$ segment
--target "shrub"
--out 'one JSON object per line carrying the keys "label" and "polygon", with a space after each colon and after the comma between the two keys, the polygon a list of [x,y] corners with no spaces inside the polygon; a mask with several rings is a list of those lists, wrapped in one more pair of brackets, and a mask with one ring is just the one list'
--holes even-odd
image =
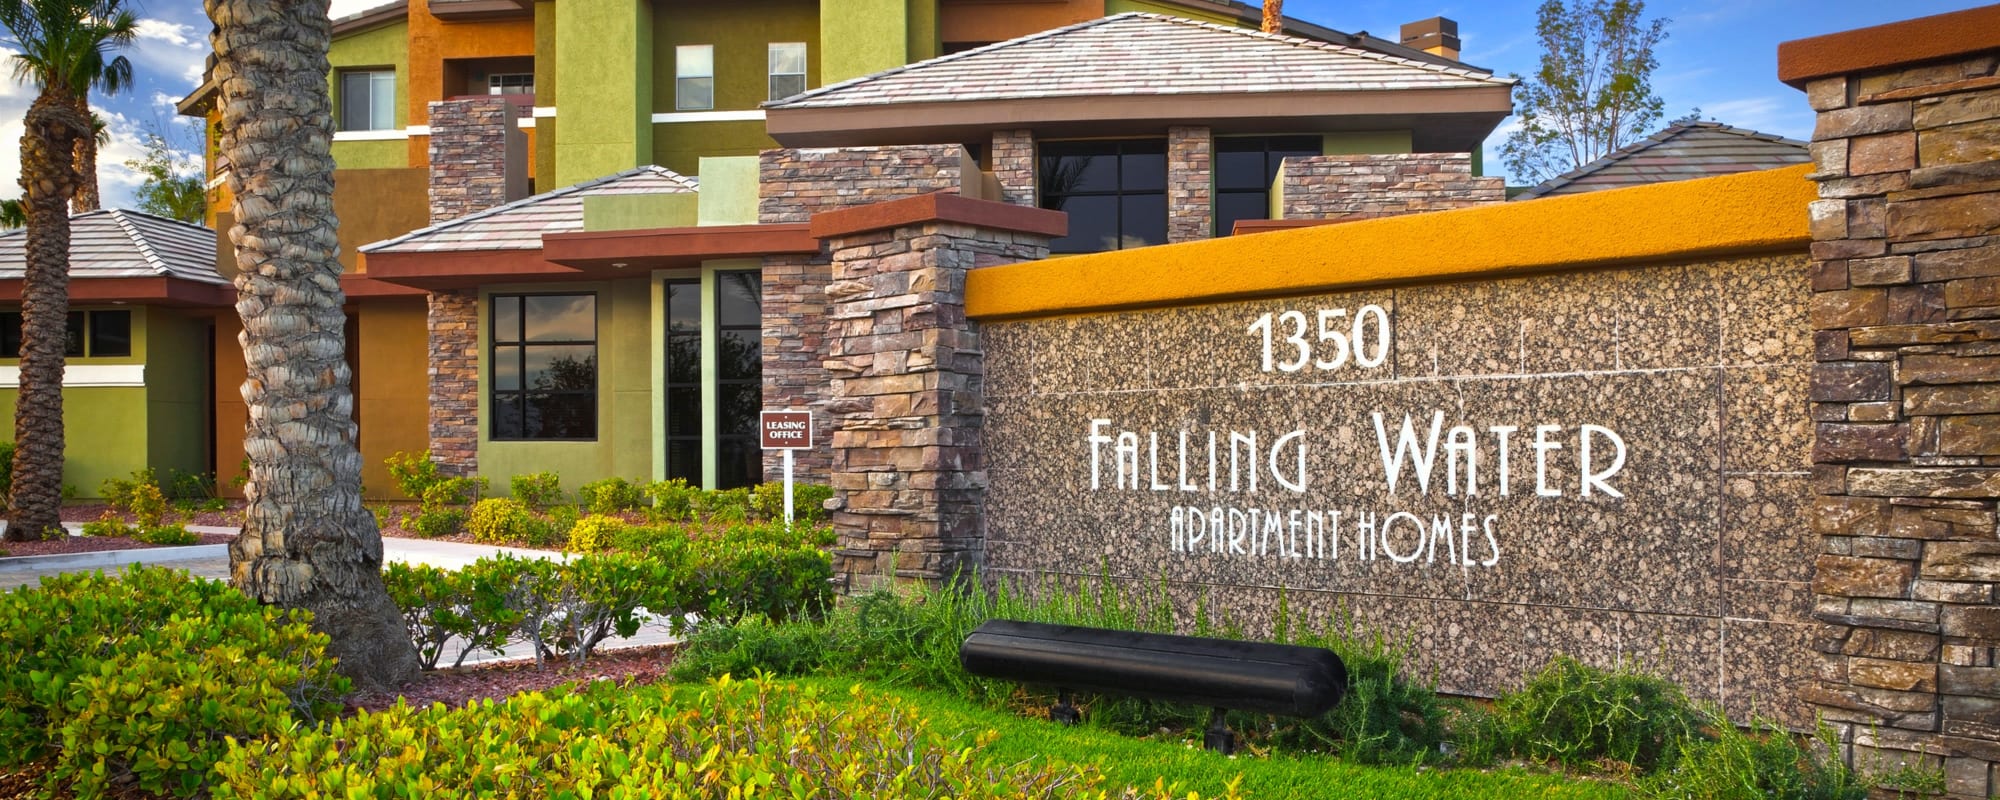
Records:
{"label": "shrub", "polygon": [[191,472],[171,467],[163,487],[167,497],[174,501],[202,501],[215,499],[215,476],[211,473]]}
{"label": "shrub", "polygon": [[651,505],[644,508],[650,520],[686,521],[692,519],[694,497],[702,490],[689,486],[684,479],[675,478],[647,483],[643,491],[651,500]]}
{"label": "shrub", "polygon": [[470,513],[467,529],[476,541],[491,544],[508,544],[526,541],[534,518],[521,500],[509,498],[489,498],[477,502]]}
{"label": "shrub", "polygon": [[41,587],[0,594],[0,767],[53,757],[47,785],[91,797],[128,782],[147,792],[185,796],[200,795],[212,778],[211,765],[226,751],[228,737],[243,739],[275,735],[334,711],[331,701],[348,689],[324,654],[327,638],[310,630],[308,614],[268,608],[222,583],[189,577],[181,571],[135,566],[113,578],[99,573],[73,573],[43,579]]}
{"label": "shrub", "polygon": [[827,638],[823,626],[807,623],[775,623],[760,615],[750,615],[732,625],[704,625],[682,642],[671,664],[670,673],[674,680],[686,682],[711,679],[726,675],[748,675],[762,673],[779,676],[796,676],[809,674],[821,668],[827,660]]}
{"label": "shrub", "polygon": [[741,522],[747,521],[750,501],[750,489],[743,487],[734,489],[714,491],[700,491],[693,498],[693,512],[703,520],[718,523]]}
{"label": "shrub", "polygon": [[1858,775],[1838,759],[1839,742],[1833,731],[1822,723],[1813,746],[1802,746],[1786,729],[1774,723],[1754,719],[1748,731],[1739,729],[1717,710],[1706,710],[1706,723],[1714,736],[1689,744],[1674,767],[1639,782],[1637,794],[1643,797],[1700,800],[1746,800],[1769,798],[1784,800],[1860,800],[1868,796],[1869,781]]}
{"label": "shrub", "polygon": [[184,525],[175,524],[171,525],[157,525],[138,528],[133,537],[139,541],[158,546],[183,546],[197,544],[200,540],[199,535],[187,530]]}
{"label": "shrub", "polygon": [[710,620],[729,622],[754,614],[780,622],[796,617],[814,618],[822,616],[833,600],[831,557],[821,549],[769,545],[725,546],[701,547],[690,570],[690,609]]}
{"label": "shrub", "polygon": [[467,505],[482,496],[481,485],[482,479],[459,477],[450,477],[441,479],[427,487],[421,496],[422,505],[428,509],[440,509],[446,507]]}
{"label": "shrub", "polygon": [[442,480],[444,476],[428,450],[418,455],[398,451],[385,462],[398,489],[406,496],[415,500],[422,500],[430,488]]}
{"label": "shrub", "polygon": [[140,483],[130,492],[128,509],[141,529],[149,529],[161,526],[168,507],[167,501],[157,485],[149,483]]}
{"label": "shrub", "polygon": [[897,699],[868,696],[857,688],[845,696],[763,681],[721,680],[700,690],[698,697],[676,698],[671,687],[598,686],[578,692],[524,693],[499,704],[487,701],[460,709],[394,707],[384,712],[333,720],[325,728],[300,730],[267,742],[240,744],[217,766],[217,798],[416,797],[435,795],[441,787],[477,786],[479,796],[781,797],[961,798],[965,800],[1029,797],[1104,798],[1097,771],[1047,758],[1016,764],[981,757],[990,735],[959,743],[933,732],[916,709]]}
{"label": "shrub", "polygon": [[[832,487],[823,484],[795,483],[793,488],[794,522],[806,524],[818,524],[827,520],[828,514],[824,507],[824,502],[833,496]],[[781,520],[783,516],[783,482],[767,482],[751,489],[748,497],[750,509],[764,520]]]}
{"label": "shrub", "polygon": [[1349,626],[1350,636],[1307,634],[1295,643],[1328,648],[1339,654],[1348,673],[1348,691],[1339,705],[1321,717],[1281,726],[1275,738],[1282,744],[1309,749],[1329,749],[1354,762],[1378,764],[1407,764],[1439,761],[1444,754],[1439,746],[1446,738],[1447,707],[1431,686],[1411,680],[1405,673],[1406,649],[1379,635],[1361,635]]}
{"label": "shrub", "polygon": [[83,523],[82,528],[82,535],[96,537],[125,537],[133,535],[135,530],[122,519],[116,512],[106,511],[98,519]]}
{"label": "shrub", "polygon": [[459,508],[423,509],[413,516],[405,516],[402,521],[402,527],[425,538],[436,538],[454,535],[463,530],[467,517],[467,512]]}
{"label": "shrub", "polygon": [[566,549],[572,552],[589,553],[607,549],[618,534],[626,529],[628,525],[621,519],[594,513],[577,521],[570,529]]}
{"label": "shrub", "polygon": [[638,509],[644,498],[644,490],[619,477],[612,477],[584,484],[578,491],[579,501],[586,510],[594,514],[614,514]]}
{"label": "shrub", "polygon": [[510,491],[513,498],[530,507],[546,507],[562,502],[563,496],[559,475],[554,472],[537,472],[524,475],[513,476],[509,481]]}
{"label": "shrub", "polygon": [[1569,656],[1557,656],[1519,691],[1500,698],[1497,711],[1514,752],[1527,757],[1552,761],[1570,768],[1583,768],[1604,759],[1627,763],[1644,773],[1674,767],[1686,742],[1697,732],[1701,720],[1681,689],[1667,680],[1640,672],[1626,663],[1611,671],[1589,666]]}
{"label": "shrub", "polygon": [[0,442],[0,510],[11,509],[11,491],[13,479],[13,461],[15,446],[12,441]]}

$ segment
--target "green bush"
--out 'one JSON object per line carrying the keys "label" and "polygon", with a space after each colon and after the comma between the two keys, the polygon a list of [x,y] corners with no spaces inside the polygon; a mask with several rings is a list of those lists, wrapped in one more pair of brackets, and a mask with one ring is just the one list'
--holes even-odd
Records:
{"label": "green bush", "polygon": [[13,480],[13,465],[15,446],[12,441],[0,442],[0,510],[6,510],[11,508],[11,491]]}
{"label": "green bush", "polygon": [[426,488],[421,496],[422,506],[433,510],[470,504],[482,495],[481,487],[483,479],[460,477],[441,478]]}
{"label": "green bush", "polygon": [[106,511],[98,519],[83,523],[82,528],[82,535],[96,537],[126,537],[135,534],[135,529],[125,522],[123,518],[113,511]]}
{"label": "green bush", "polygon": [[[823,503],[833,496],[832,487],[823,484],[795,483],[793,488],[794,522],[808,524],[819,524],[827,521],[828,515]],[[767,482],[751,489],[749,495],[749,505],[758,517],[767,520],[781,520],[783,516],[783,482]]]}
{"label": "green bush", "polygon": [[177,524],[168,525],[164,524],[138,528],[132,537],[139,541],[158,546],[183,546],[197,544],[200,540],[199,535],[188,530],[185,526]]}
{"label": "green bush", "polygon": [[563,493],[559,475],[554,472],[538,472],[522,475],[514,475],[509,482],[511,496],[525,505],[538,508],[554,505],[562,501]]}
{"label": "green bush", "polygon": [[420,454],[412,454],[399,451],[388,458],[385,462],[394,481],[401,492],[410,499],[421,501],[430,489],[445,478],[428,449]]}
{"label": "green bush", "polygon": [[775,623],[760,615],[750,615],[732,625],[704,625],[684,639],[671,664],[670,673],[674,680],[686,682],[705,680],[727,675],[748,675],[764,673],[776,676],[803,676],[819,670],[827,660],[827,639],[821,626],[810,624]]}
{"label": "green bush", "polygon": [[525,693],[498,704],[487,700],[461,709],[393,707],[385,712],[332,720],[325,728],[302,729],[270,741],[237,745],[218,766],[217,798],[271,800],[316,797],[806,797],[933,798],[1106,797],[1097,771],[1048,758],[1013,764],[981,757],[985,739],[960,744],[930,730],[915,708],[892,698],[869,696],[857,689],[845,696],[762,681],[723,681],[704,687],[696,697],[674,697],[672,687],[599,686],[577,692]]}
{"label": "green bush", "polygon": [[706,490],[698,492],[693,498],[693,511],[700,519],[714,523],[746,522],[749,517],[750,491],[746,486],[727,490]]}
{"label": "green bush", "polygon": [[593,514],[613,514],[639,509],[645,497],[643,488],[632,484],[623,478],[613,477],[587,483],[580,487],[578,494],[579,500],[584,509]]}
{"label": "green bush", "polygon": [[692,519],[694,498],[701,490],[691,486],[683,479],[676,478],[647,483],[643,491],[652,503],[644,509],[650,519],[657,521],[687,521]]}
{"label": "green bush", "polygon": [[384,582],[392,599],[400,610],[424,670],[436,669],[447,644],[457,640],[460,649],[451,666],[458,667],[476,649],[499,653],[513,637],[521,616],[509,606],[509,598],[523,569],[523,560],[503,555],[497,558],[483,559],[456,571],[429,566],[390,562],[384,568]]}
{"label": "green bush", "polygon": [[212,781],[211,765],[227,749],[227,740],[273,736],[331,713],[347,686],[324,653],[327,637],[310,630],[308,614],[267,608],[224,584],[190,577],[181,571],[136,566],[112,578],[99,573],[73,573],[43,579],[41,587],[0,594],[0,766],[18,765],[53,755],[47,786],[88,797],[128,783],[145,792],[198,797]]}
{"label": "green bush", "polygon": [[1801,746],[1792,734],[1777,724],[1754,719],[1748,732],[1738,728],[1716,709],[1708,709],[1704,723],[1714,736],[1695,741],[1686,747],[1676,765],[1639,782],[1637,794],[1648,798],[1699,800],[1861,800],[1868,796],[1869,781],[1863,780],[1837,758],[1839,744],[1833,731],[1822,724],[1814,747]]}
{"label": "green bush", "polygon": [[754,614],[779,622],[801,616],[810,618],[822,616],[833,599],[831,558],[827,552],[817,548],[774,545],[708,546],[698,549],[689,573],[691,609],[711,621],[729,622]]}
{"label": "green bush", "polygon": [[454,535],[463,530],[467,520],[467,512],[460,508],[422,509],[417,514],[403,517],[401,527],[424,538],[436,538]]}
{"label": "green bush", "polygon": [[476,503],[470,513],[467,528],[474,540],[483,543],[499,545],[512,544],[526,541],[535,519],[522,500],[510,498],[487,498]]}
{"label": "green bush", "polygon": [[192,472],[170,467],[167,479],[162,488],[169,499],[173,501],[203,501],[215,499],[215,476],[211,473]]}
{"label": "green bush", "polygon": [[100,482],[99,495],[113,508],[127,513],[131,512],[135,494],[141,486],[149,486],[158,492],[158,483],[154,472],[149,466],[132,472],[130,479],[107,478]]}
{"label": "green bush", "polygon": [[1513,752],[1531,759],[1551,761],[1572,769],[1585,768],[1606,759],[1631,765],[1644,774],[1675,767],[1683,747],[1699,729],[1701,719],[1680,688],[1664,679],[1641,672],[1627,663],[1611,671],[1590,666],[1564,654],[1555,658],[1520,690],[1502,697],[1496,710]]}
{"label": "green bush", "polygon": [[543,546],[550,546],[567,542],[572,529],[582,516],[581,511],[574,505],[563,504],[550,507],[546,513],[546,531],[541,533],[546,540],[538,543]]}
{"label": "green bush", "polygon": [[588,553],[601,551],[607,549],[617,535],[628,527],[623,519],[594,513],[582,518],[573,525],[570,530],[566,549],[571,552]]}

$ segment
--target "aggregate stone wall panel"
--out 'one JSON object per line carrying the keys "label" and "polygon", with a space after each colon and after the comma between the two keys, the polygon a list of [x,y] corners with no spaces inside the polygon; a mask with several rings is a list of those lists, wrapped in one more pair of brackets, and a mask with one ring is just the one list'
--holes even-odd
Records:
{"label": "aggregate stone wall panel", "polygon": [[1490,696],[1513,686],[1559,652],[1605,664],[1636,657],[1745,717],[1753,707],[1799,724],[1809,720],[1799,693],[1815,673],[1810,580],[1820,540],[1809,524],[1811,339],[1805,332],[1809,279],[1803,254],[1399,288],[986,324],[987,574],[1001,581],[1110,579],[1147,592],[1166,585],[1217,614],[1253,627],[1271,624],[1281,592],[1306,624],[1325,624],[1341,612],[1374,629],[1414,637],[1416,668],[1449,691]]}

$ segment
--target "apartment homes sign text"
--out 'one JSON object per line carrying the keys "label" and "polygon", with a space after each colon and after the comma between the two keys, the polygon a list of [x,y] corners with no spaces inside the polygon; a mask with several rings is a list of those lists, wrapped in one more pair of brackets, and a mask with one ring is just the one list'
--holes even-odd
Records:
{"label": "apartment homes sign text", "polygon": [[[1519,492],[1536,498],[1589,497],[1625,498],[1613,482],[1627,462],[1627,443],[1613,428],[1595,424],[1446,424],[1447,411],[1365,411],[1366,422],[1340,417],[1358,413],[1357,408],[1331,412],[1317,427],[1262,431],[1254,426],[1171,431],[1122,429],[1114,418],[1094,417],[1086,421],[1091,491],[1154,492],[1170,505],[1153,534],[1167,536],[1171,553],[1256,558],[1340,559],[1398,563],[1425,562],[1493,569],[1503,561],[1498,515],[1480,507],[1480,497],[1501,501]],[[1351,316],[1345,308],[1264,312],[1247,327],[1259,344],[1261,372],[1334,371],[1350,361],[1367,372],[1384,368],[1393,334],[1388,313],[1378,305],[1364,305]],[[1312,475],[1310,451],[1326,444],[1328,425],[1358,426],[1373,439],[1376,457],[1340,466],[1333,475]],[[1314,483],[1366,473],[1381,481],[1388,493],[1379,507],[1327,508],[1308,503]],[[1466,511],[1414,513],[1394,503],[1399,495],[1427,497],[1433,494],[1466,498]],[[1228,505],[1184,504],[1176,497],[1226,498]],[[1534,477],[1517,486],[1512,478],[1517,461]]]}

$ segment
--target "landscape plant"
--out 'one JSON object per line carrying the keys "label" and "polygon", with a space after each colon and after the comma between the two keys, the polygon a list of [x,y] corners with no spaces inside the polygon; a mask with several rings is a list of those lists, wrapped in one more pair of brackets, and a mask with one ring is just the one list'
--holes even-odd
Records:
{"label": "landscape plant", "polygon": [[513,498],[529,507],[540,508],[554,505],[562,501],[563,495],[559,475],[554,472],[537,472],[511,477],[509,484],[510,492]]}

